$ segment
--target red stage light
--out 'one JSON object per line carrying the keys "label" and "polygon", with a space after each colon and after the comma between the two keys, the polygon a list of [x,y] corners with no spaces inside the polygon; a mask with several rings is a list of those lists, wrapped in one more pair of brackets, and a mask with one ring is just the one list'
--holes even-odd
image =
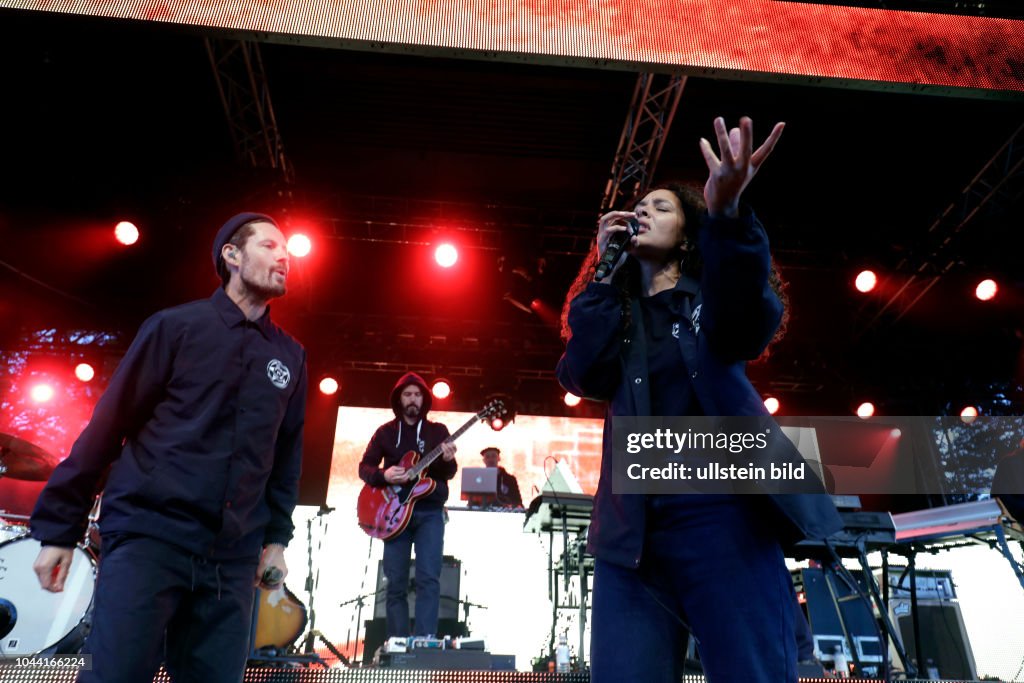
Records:
{"label": "red stage light", "polygon": [[871,291],[877,286],[877,276],[872,270],[863,270],[856,276],[854,284],[856,289],[862,293],[866,293]]}
{"label": "red stage light", "polygon": [[873,416],[875,412],[875,407],[873,403],[869,402],[863,402],[857,407],[856,412],[857,416],[865,419]]}
{"label": "red stage light", "polygon": [[40,383],[31,387],[30,392],[30,396],[32,400],[38,403],[42,403],[47,402],[53,399],[55,392],[51,385],[44,383]]}
{"label": "red stage light", "polygon": [[504,428],[505,424],[504,420],[499,417],[494,417],[490,422],[490,427],[495,431],[500,431]]}
{"label": "red stage light", "polygon": [[961,420],[967,424],[971,423],[978,417],[979,413],[977,407],[970,405],[964,407],[960,413]]}
{"label": "red stage light", "polygon": [[309,237],[301,233],[297,233],[288,238],[287,248],[290,255],[301,258],[307,256],[311,251],[312,243]]}
{"label": "red stage light", "polygon": [[769,414],[773,415],[777,413],[780,407],[780,403],[778,399],[774,397],[769,397],[764,400],[764,404],[769,413]]}
{"label": "red stage light", "polygon": [[581,402],[581,397],[575,395],[570,392],[566,392],[563,399],[566,406],[571,407],[578,406]]}
{"label": "red stage light", "polygon": [[434,397],[441,400],[448,398],[452,392],[452,388],[449,382],[443,379],[438,379],[432,386],[431,391]]}
{"label": "red stage light", "polygon": [[458,261],[458,253],[455,247],[447,242],[438,246],[435,251],[435,260],[441,267],[448,268],[452,267]]}
{"label": "red stage light", "polygon": [[138,229],[133,223],[126,221],[122,221],[117,224],[114,231],[116,240],[123,245],[128,246],[135,244],[138,240],[140,234]]}
{"label": "red stage light", "polygon": [[994,298],[998,292],[998,285],[993,279],[986,279],[978,283],[975,290],[975,296],[982,301],[988,301]]}
{"label": "red stage light", "polygon": [[75,368],[75,375],[81,382],[89,382],[95,377],[95,369],[88,363],[79,363]]}
{"label": "red stage light", "polygon": [[319,390],[325,395],[333,395],[338,391],[339,387],[338,381],[332,377],[324,377],[319,384]]}

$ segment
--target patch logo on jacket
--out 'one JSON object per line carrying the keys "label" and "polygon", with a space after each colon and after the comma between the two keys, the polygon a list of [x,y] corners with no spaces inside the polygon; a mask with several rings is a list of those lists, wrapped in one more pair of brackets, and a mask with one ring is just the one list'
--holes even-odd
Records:
{"label": "patch logo on jacket", "polygon": [[274,386],[280,389],[286,388],[289,384],[291,375],[290,371],[284,363],[277,359],[272,359],[267,366],[267,373],[268,377]]}
{"label": "patch logo on jacket", "polygon": [[693,310],[691,316],[691,322],[693,326],[695,336],[700,330],[700,316],[702,304],[698,304]]}
{"label": "patch logo on jacket", "polygon": [[671,328],[671,334],[674,338],[679,339],[680,323],[678,322],[673,322]]}

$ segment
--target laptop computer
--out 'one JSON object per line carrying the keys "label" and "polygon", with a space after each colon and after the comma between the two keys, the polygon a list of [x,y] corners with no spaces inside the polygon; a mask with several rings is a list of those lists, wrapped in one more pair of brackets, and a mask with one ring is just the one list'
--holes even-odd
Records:
{"label": "laptop computer", "polygon": [[482,495],[496,496],[499,470],[495,468],[477,467],[462,468],[461,491],[461,498],[468,501],[472,495],[477,498]]}

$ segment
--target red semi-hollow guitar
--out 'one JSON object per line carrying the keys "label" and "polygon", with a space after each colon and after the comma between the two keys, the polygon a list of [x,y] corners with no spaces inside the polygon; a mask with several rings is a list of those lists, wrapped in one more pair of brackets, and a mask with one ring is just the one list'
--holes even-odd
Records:
{"label": "red semi-hollow guitar", "polygon": [[[436,482],[422,473],[444,452],[440,444],[422,457],[417,451],[408,451],[397,465],[407,469],[408,481],[402,485],[392,484],[382,487],[375,487],[365,484],[358,498],[357,508],[358,524],[371,537],[387,540],[403,532],[411,517],[413,508],[416,501],[432,493],[436,487]],[[499,398],[490,402],[445,440],[452,443],[478,421],[483,421],[506,414],[505,406]]]}

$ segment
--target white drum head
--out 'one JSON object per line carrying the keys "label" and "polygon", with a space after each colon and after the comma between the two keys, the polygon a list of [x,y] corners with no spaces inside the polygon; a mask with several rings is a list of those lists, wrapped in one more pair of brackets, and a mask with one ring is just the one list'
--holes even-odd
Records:
{"label": "white drum head", "polygon": [[0,546],[0,600],[12,604],[16,611],[16,620],[13,629],[0,640],[0,658],[20,657],[38,653],[56,644],[77,628],[90,609],[94,590],[96,570],[92,557],[80,548],[76,548],[64,589],[61,593],[52,593],[41,588],[32,567],[42,545],[34,539],[26,537],[3,542]]}

